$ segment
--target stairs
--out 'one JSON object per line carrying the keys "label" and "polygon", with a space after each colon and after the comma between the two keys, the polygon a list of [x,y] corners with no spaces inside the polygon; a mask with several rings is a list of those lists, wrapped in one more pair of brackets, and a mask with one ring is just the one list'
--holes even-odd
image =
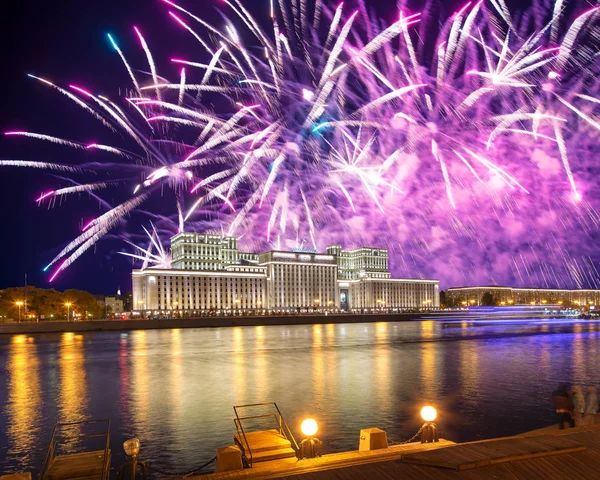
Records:
{"label": "stairs", "polygon": [[244,440],[244,435],[240,434],[235,434],[234,439],[236,443],[241,449],[243,453],[252,463],[291,458],[296,456],[295,450],[291,447],[291,442],[284,437],[276,429],[270,430],[246,432]]}

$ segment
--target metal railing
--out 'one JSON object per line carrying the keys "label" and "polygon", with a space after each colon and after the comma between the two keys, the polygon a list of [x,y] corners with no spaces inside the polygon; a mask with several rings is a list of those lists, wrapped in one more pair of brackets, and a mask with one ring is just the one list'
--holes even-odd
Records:
{"label": "metal railing", "polygon": [[[233,407],[236,418],[234,420],[238,436],[242,438],[245,445],[241,445],[243,452],[251,468],[253,463],[253,455],[244,429],[242,423],[243,421],[268,419],[272,418],[277,425],[279,434],[287,440],[297,454],[299,447],[276,402],[265,402],[259,403],[235,406]],[[266,414],[246,416],[240,417],[238,410],[241,409],[262,407],[271,406],[275,408],[276,412]]]}
{"label": "metal railing", "polygon": [[99,420],[92,420],[76,422],[56,423],[53,430],[49,446],[40,472],[39,479],[43,480],[55,457],[57,443],[58,437],[62,435],[64,429],[68,429],[69,427],[90,425],[106,423],[106,431],[98,433],[71,435],[70,438],[82,439],[98,437],[105,437],[104,448],[104,453],[101,479],[106,480],[108,479],[110,464],[110,459],[109,455],[110,447],[110,419],[101,419]]}

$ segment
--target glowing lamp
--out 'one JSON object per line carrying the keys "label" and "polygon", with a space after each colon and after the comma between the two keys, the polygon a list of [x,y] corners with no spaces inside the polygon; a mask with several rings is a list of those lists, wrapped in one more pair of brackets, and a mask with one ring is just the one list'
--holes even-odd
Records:
{"label": "glowing lamp", "polygon": [[311,437],[315,435],[316,434],[318,430],[318,426],[317,422],[313,419],[308,418],[304,420],[301,425],[301,430],[303,434],[307,437]]}
{"label": "glowing lamp", "polygon": [[421,443],[430,443],[439,442],[439,436],[436,424],[433,423],[437,416],[437,413],[435,408],[431,406],[424,406],[421,410],[420,414],[422,418],[425,422],[421,430]]}
{"label": "glowing lamp", "polygon": [[127,440],[123,443],[123,447],[126,455],[132,457],[136,457],[138,454],[141,448],[139,439],[137,438],[133,438],[128,440]]}
{"label": "glowing lamp", "polygon": [[435,408],[431,406],[426,406],[422,408],[420,413],[422,418],[425,422],[432,422],[436,419],[437,415],[437,412]]}
{"label": "glowing lamp", "polygon": [[297,458],[300,460],[306,458],[313,458],[321,456],[322,442],[314,436],[318,430],[318,423],[313,419],[309,418],[304,420],[301,425],[301,432],[305,438],[301,442],[297,454]]}

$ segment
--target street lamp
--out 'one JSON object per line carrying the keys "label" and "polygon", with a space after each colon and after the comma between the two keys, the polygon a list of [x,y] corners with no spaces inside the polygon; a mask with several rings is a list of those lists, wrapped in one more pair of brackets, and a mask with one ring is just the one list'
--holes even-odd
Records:
{"label": "street lamp", "polygon": [[18,320],[20,323],[21,319],[21,308],[24,304],[24,302],[22,301],[18,301],[14,304],[18,306]]}
{"label": "street lamp", "polygon": [[308,418],[303,421],[301,425],[301,431],[304,437],[301,442],[298,454],[298,459],[309,458],[313,458],[321,456],[322,442],[314,436],[318,430],[318,424],[314,419]]}
{"label": "street lamp", "polygon": [[437,412],[435,408],[431,406],[424,406],[421,410],[421,416],[425,423],[421,429],[421,443],[428,443],[439,442],[439,437],[436,424],[433,423],[437,416]]}
{"label": "street lamp", "polygon": [[70,308],[72,305],[72,303],[70,302],[66,302],[65,305],[67,308],[67,321],[70,321]]}
{"label": "street lamp", "polygon": [[131,458],[131,460],[120,467],[117,476],[121,479],[128,466],[130,471],[129,476],[132,480],[135,480],[138,467],[139,465],[142,469],[142,478],[147,479],[147,467],[145,463],[137,460],[138,455],[141,447],[139,439],[133,438],[124,442],[123,446],[126,456]]}

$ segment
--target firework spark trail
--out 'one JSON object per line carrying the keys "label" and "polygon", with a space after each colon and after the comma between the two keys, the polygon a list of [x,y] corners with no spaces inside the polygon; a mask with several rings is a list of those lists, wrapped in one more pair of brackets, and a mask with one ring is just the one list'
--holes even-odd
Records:
{"label": "firework spark trail", "polygon": [[[403,252],[402,267],[415,276],[450,276],[429,259],[442,254],[470,281],[496,282],[499,277],[520,282],[596,284],[598,275],[588,248],[580,242],[581,253],[569,254],[569,231],[576,229],[593,239],[600,219],[593,207],[598,203],[592,177],[581,173],[598,137],[598,89],[593,82],[600,66],[597,7],[571,14],[566,0],[539,2],[530,14],[509,9],[504,0],[468,3],[447,18],[431,18],[431,4],[415,14],[401,0],[394,23],[384,25],[361,0],[356,11],[327,1],[273,0],[263,10],[240,0],[222,2],[223,29],[168,0],[165,17],[178,23],[200,46],[198,59],[170,59],[178,68],[173,82],[159,75],[146,39],[133,27],[151,71],[145,75],[134,70],[112,36],[107,37],[124,65],[136,93],[125,99],[125,106],[72,84],[69,91],[37,76],[29,76],[53,88],[122,137],[118,147],[20,131],[6,132],[84,150],[98,150],[98,162],[68,165],[24,160],[0,160],[0,165],[60,171],[83,177],[69,187],[44,190],[37,202],[75,192],[99,190],[125,183],[120,202],[88,223],[79,237],[67,245],[50,265],[62,261],[52,279],[128,215],[138,211],[141,203],[173,201],[172,213],[163,219],[176,231],[191,228],[221,229],[234,236],[250,231],[268,243],[295,245],[307,237],[316,249],[329,241],[371,244],[386,241],[390,250]],[[134,253],[121,252],[147,265],[161,265],[167,254],[153,225],[148,249],[133,243]],[[473,249],[489,259],[483,281],[462,258]],[[139,179],[124,179],[122,171],[134,168]],[[112,162],[103,160],[104,152],[121,157]],[[108,175],[111,180],[100,182],[89,174]],[[526,243],[521,240],[527,231],[536,232]]]}
{"label": "firework spark trail", "polygon": [[85,146],[79,143],[73,142],[63,139],[43,134],[21,131],[10,131],[3,134],[9,136],[24,136],[62,145],[69,146],[75,148],[85,148]]}
{"label": "firework spark trail", "polygon": [[[160,240],[160,237],[155,227],[151,221],[152,230],[152,234],[144,227],[142,227],[149,240],[149,245],[145,248],[140,246],[128,240],[125,240],[127,244],[133,247],[137,253],[121,252],[116,252],[122,255],[127,256],[142,261],[142,270],[150,267],[157,268],[170,269],[172,260],[171,254],[164,248]],[[156,254],[152,251],[156,249]]]}
{"label": "firework spark trail", "polygon": [[7,166],[30,168],[48,170],[56,170],[72,172],[76,172],[81,171],[81,169],[73,166],[67,165],[63,165],[50,162],[43,162],[23,160],[0,160],[0,166]]}
{"label": "firework spark trail", "polygon": [[52,197],[56,197],[73,193],[77,193],[81,192],[98,190],[107,188],[108,184],[105,182],[100,182],[98,183],[88,184],[72,186],[73,187],[66,187],[44,193],[39,196],[36,200],[36,202],[40,202],[46,198]]}
{"label": "firework spark trail", "polygon": [[124,55],[118,46],[116,42],[110,34],[106,34],[110,42],[113,47],[117,52],[126,68],[129,75],[136,90],[139,95],[140,88],[137,80],[131,68]]}

